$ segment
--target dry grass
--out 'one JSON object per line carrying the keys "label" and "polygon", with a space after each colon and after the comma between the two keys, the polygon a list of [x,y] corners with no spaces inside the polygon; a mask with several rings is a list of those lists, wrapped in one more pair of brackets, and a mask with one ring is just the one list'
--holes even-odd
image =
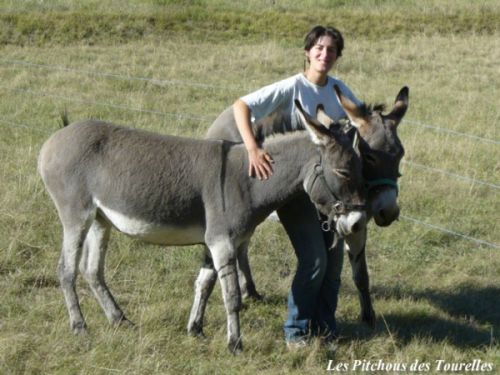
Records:
{"label": "dry grass", "polygon": [[[90,331],[87,337],[74,337],[68,330],[67,316],[55,272],[60,243],[60,226],[54,209],[36,173],[36,158],[42,142],[57,128],[59,112],[66,107],[72,120],[96,117],[161,132],[201,137],[218,113],[241,94],[301,70],[303,60],[297,43],[287,40],[211,42],[186,35],[167,38],[151,36],[141,41],[102,45],[3,46],[0,62],[0,311],[0,373],[106,374],[111,373],[319,373],[325,371],[330,359],[337,363],[365,360],[403,363],[444,361],[467,362],[478,358],[499,368],[498,332],[500,324],[498,309],[500,259],[498,250],[403,220],[384,230],[371,226],[368,259],[379,322],[373,332],[359,324],[357,298],[346,262],[338,316],[344,336],[334,354],[320,347],[317,341],[301,353],[287,353],[282,342],[282,325],[285,315],[285,299],[295,267],[294,254],[279,223],[263,223],[252,242],[251,259],[259,289],[267,296],[264,302],[247,304],[242,314],[245,353],[235,358],[225,352],[225,318],[219,288],[214,291],[206,316],[206,341],[186,337],[185,327],[192,296],[192,285],[200,263],[201,249],[196,247],[166,249],[145,245],[113,233],[106,276],[120,304],[138,327],[131,330],[109,328],[100,308],[82,281],[78,286]],[[499,185],[499,145],[419,127],[412,120],[478,136],[498,142],[498,86],[498,32],[488,34],[393,35],[378,41],[360,36],[347,37],[345,54],[335,72],[365,101],[391,103],[400,86],[410,85],[410,109],[400,129],[408,161]],[[500,243],[498,224],[498,190],[406,164],[402,166],[401,195],[403,214],[496,244]],[[427,6],[427,11],[441,7],[440,2],[410,2],[409,14]],[[461,2],[460,11],[481,12],[482,5],[475,6]],[[370,1],[365,0],[349,11],[362,12]],[[383,6],[393,9],[398,2],[390,1]],[[298,12],[291,2],[281,3]],[[13,64],[22,60],[32,65]]]}

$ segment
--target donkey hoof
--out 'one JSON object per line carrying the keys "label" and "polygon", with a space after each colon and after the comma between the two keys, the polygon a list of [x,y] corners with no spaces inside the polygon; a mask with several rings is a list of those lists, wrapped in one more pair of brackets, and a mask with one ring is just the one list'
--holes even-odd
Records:
{"label": "donkey hoof", "polygon": [[201,339],[205,339],[206,337],[203,331],[204,330],[197,330],[195,331],[188,331],[188,335],[191,335],[189,336],[197,338]]}
{"label": "donkey hoof", "polygon": [[87,332],[87,327],[85,322],[81,321],[79,322],[75,322],[71,324],[71,328],[72,332],[76,335],[86,334]]}
{"label": "donkey hoof", "polygon": [[254,292],[247,292],[241,295],[244,300],[254,301],[256,302],[260,301],[263,301],[263,296],[256,291],[252,291]]}
{"label": "donkey hoof", "polygon": [[193,325],[189,325],[187,329],[188,335],[189,335],[194,337],[205,338],[205,336],[203,332],[203,328],[201,325],[197,324],[191,324]]}
{"label": "donkey hoof", "polygon": [[128,328],[132,328],[135,327],[135,323],[134,323],[123,316],[121,319],[116,322],[117,325]]}
{"label": "donkey hoof", "polygon": [[232,341],[228,343],[228,349],[233,355],[237,355],[241,353],[243,351],[243,347],[241,339],[239,339],[235,341],[237,342]]}
{"label": "donkey hoof", "polygon": [[116,315],[109,318],[109,321],[111,325],[116,326],[129,327],[133,327],[136,325],[135,324],[126,318],[124,314],[119,314],[121,315]]}
{"label": "donkey hoof", "polygon": [[363,313],[362,316],[362,322],[363,322],[369,326],[370,328],[374,329],[376,324],[376,318],[375,314],[373,310],[372,310],[367,313]]}

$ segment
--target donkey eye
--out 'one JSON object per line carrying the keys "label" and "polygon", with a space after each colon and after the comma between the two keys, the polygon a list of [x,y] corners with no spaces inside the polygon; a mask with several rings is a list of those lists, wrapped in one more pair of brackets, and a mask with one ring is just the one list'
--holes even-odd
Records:
{"label": "donkey eye", "polygon": [[350,172],[348,170],[340,169],[332,169],[333,173],[342,178],[346,179],[350,179]]}

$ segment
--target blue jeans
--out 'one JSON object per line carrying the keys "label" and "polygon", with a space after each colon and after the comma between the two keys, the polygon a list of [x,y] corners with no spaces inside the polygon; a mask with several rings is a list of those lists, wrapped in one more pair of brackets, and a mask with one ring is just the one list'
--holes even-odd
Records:
{"label": "blue jeans", "polygon": [[331,337],[337,335],[335,315],[340,284],[340,278],[343,262],[343,244],[341,240],[334,249],[328,250],[333,238],[332,233],[326,233],[321,230],[317,212],[308,196],[304,194],[278,210],[278,214],[292,243],[298,260],[296,273],[294,277],[288,299],[288,315],[284,327],[286,341],[296,341],[308,335],[323,335]]}

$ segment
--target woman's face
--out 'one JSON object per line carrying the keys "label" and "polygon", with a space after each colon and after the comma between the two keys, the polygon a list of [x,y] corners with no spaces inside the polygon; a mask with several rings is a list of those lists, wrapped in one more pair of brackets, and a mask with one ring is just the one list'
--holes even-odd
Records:
{"label": "woman's face", "polygon": [[329,36],[321,36],[317,41],[315,45],[308,51],[306,49],[305,53],[310,63],[309,69],[313,69],[319,73],[327,74],[331,69],[337,58],[337,50],[335,41]]}

